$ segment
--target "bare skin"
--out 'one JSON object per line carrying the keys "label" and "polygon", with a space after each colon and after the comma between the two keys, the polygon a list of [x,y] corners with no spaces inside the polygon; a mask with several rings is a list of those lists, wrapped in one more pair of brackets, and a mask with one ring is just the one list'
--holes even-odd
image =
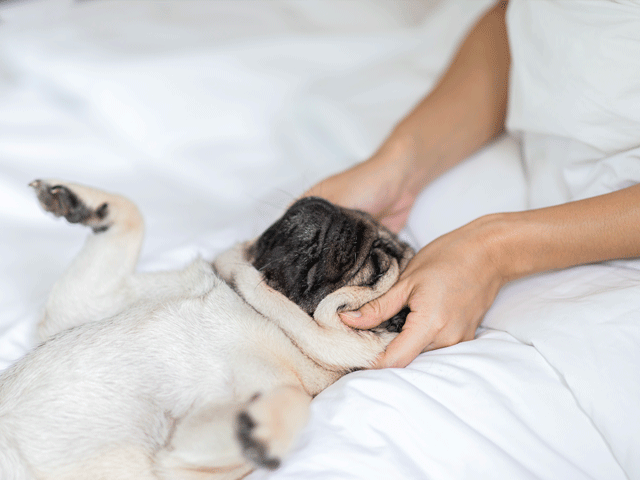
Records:
{"label": "bare skin", "polygon": [[508,72],[510,58],[504,16],[506,4],[501,2],[478,22],[461,46],[452,63],[432,92],[416,106],[414,110],[399,123],[388,138],[371,158],[325,180],[312,187],[305,195],[317,195],[339,204],[369,212],[390,229],[397,232],[404,226],[417,196],[427,184],[466,158],[483,145],[495,138],[503,131],[506,111]]}
{"label": "bare skin", "polygon": [[[640,256],[640,184],[613,193],[543,209],[484,216],[437,239],[420,250],[409,264],[399,281],[388,293],[364,306],[359,311],[342,314],[342,320],[351,327],[365,329],[378,325],[408,305],[411,311],[403,330],[378,360],[377,367],[404,367],[422,351],[445,347],[473,338],[477,328],[502,287],[510,281],[535,273],[600,261]],[[321,196],[343,206],[365,210],[397,233],[404,225],[417,196],[425,186],[500,134],[504,129],[510,56],[504,17],[507,2],[500,2],[482,17],[466,38],[449,68],[436,87],[396,128],[371,158],[317,184],[304,194]]]}

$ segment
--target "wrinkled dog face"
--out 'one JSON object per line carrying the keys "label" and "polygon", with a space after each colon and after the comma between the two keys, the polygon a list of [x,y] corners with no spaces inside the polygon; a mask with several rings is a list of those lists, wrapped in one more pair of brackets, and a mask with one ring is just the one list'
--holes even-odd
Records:
{"label": "wrinkled dog face", "polygon": [[[323,199],[312,197],[302,199],[293,204],[281,218],[262,234],[248,250],[248,259],[262,274],[267,284],[284,295],[312,316],[321,300],[342,287],[349,286],[364,286],[373,287],[393,271],[390,267],[397,261],[400,273],[413,255],[412,249],[366,213],[336,206]],[[400,331],[408,312],[407,308],[380,327],[391,331]]]}

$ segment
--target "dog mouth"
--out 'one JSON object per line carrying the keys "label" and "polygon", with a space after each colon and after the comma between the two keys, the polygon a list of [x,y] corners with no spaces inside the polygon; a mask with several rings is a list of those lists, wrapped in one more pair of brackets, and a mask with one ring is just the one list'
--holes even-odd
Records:
{"label": "dog mouth", "polygon": [[[283,294],[312,317],[321,300],[341,287],[350,286],[374,288],[381,282],[389,283],[389,275],[399,276],[413,254],[414,250],[366,213],[337,206],[321,198],[309,197],[297,201],[248,248],[247,258],[262,275],[267,285]],[[395,316],[375,329],[396,332],[401,330],[409,310],[405,308]]]}
{"label": "dog mouth", "polygon": [[394,333],[399,333],[403,328],[410,310],[409,306],[405,306],[395,315],[390,319],[381,323],[381,324],[374,328],[375,331],[386,331]]}

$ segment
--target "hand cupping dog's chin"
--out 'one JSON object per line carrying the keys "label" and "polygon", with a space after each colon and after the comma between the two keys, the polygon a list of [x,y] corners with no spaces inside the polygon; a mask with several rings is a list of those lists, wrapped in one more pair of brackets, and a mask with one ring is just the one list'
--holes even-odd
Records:
{"label": "hand cupping dog's chin", "polygon": [[[336,206],[321,198],[309,197],[300,200],[290,207],[285,214],[261,235],[248,250],[248,259],[257,270],[261,272],[267,284],[284,295],[312,316],[322,300],[332,293],[346,286],[375,288],[390,272],[392,264],[398,263],[400,273],[413,253],[412,249],[365,213]],[[403,311],[385,323],[385,328],[390,331],[399,332],[409,311]]]}

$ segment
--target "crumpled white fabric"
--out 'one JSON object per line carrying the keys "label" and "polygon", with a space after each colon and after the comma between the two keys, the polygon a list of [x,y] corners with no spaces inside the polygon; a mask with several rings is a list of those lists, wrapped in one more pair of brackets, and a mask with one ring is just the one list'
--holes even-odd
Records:
{"label": "crumpled white fabric", "polygon": [[[0,9],[0,203],[0,368],[6,367],[33,346],[32,332],[48,290],[80,247],[86,232],[42,214],[26,184],[35,178],[67,178],[123,194],[135,200],[146,219],[147,234],[141,258],[142,270],[177,268],[199,255],[210,258],[236,241],[252,237],[273,220],[292,199],[317,180],[369,155],[399,118],[433,85],[464,31],[490,2],[474,1],[437,2],[236,0],[211,2],[95,1],[85,2],[50,1],[6,5]],[[634,305],[637,273],[616,262],[601,270],[576,270],[522,282],[504,290],[484,323],[487,327],[478,340],[421,356],[408,369],[350,374],[313,400],[311,421],[291,455],[277,472],[256,471],[250,478],[422,479],[601,478],[639,478],[634,461],[636,418],[626,407],[637,404]],[[419,199],[404,235],[419,246],[483,213],[527,206],[526,180],[516,139],[504,137],[434,183]]]}
{"label": "crumpled white fabric", "polygon": [[312,418],[290,458],[277,473],[257,472],[247,477],[253,479],[383,479],[390,478],[423,479],[496,479],[586,478],[619,479],[626,478],[613,458],[602,453],[608,449],[587,416],[575,406],[575,400],[558,375],[532,347],[518,342],[504,332],[487,331],[474,341],[422,355],[407,368],[360,372],[346,377],[320,394],[312,404]]}
{"label": "crumpled white fabric", "polygon": [[637,79],[640,72],[640,2],[636,0],[591,0],[585,1],[513,0],[509,3],[507,19],[512,62],[511,68],[509,109],[507,123],[509,129],[522,134],[523,152],[530,184],[529,202],[531,209],[604,194],[640,182],[640,137],[637,132],[640,121],[640,90]]}
{"label": "crumpled white fabric", "polygon": [[556,371],[573,394],[579,406],[593,422],[629,478],[640,478],[640,441],[635,433],[640,426],[640,411],[636,407],[640,398],[640,377],[637,372],[640,361],[640,271],[621,262],[611,264],[589,265],[540,275],[513,283],[504,288],[495,304],[483,322],[485,326],[508,332],[521,341],[534,347]]}

